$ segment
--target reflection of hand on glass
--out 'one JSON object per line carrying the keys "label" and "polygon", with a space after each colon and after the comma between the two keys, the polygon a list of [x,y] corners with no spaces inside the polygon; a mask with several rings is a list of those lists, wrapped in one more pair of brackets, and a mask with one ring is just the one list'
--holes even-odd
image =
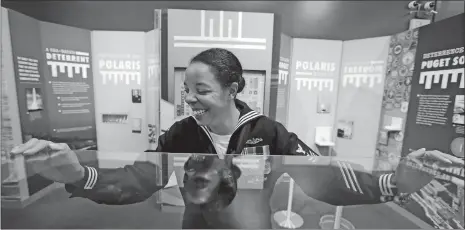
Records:
{"label": "reflection of hand on glass", "polygon": [[[428,151],[425,149],[420,149],[409,154],[401,160],[396,172],[394,180],[401,192],[410,193],[416,192],[432,181],[439,174],[446,172],[454,168],[461,169],[464,165],[464,160],[436,150]],[[463,188],[463,169],[461,172],[462,175],[450,176],[450,181]]]}

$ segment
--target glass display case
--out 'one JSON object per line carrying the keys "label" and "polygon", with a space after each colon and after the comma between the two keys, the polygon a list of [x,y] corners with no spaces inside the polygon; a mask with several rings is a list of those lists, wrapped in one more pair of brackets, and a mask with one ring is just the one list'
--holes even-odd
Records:
{"label": "glass display case", "polygon": [[[88,170],[84,182],[58,186],[43,197],[24,207],[18,208],[8,208],[2,203],[2,229],[56,229],[61,228],[98,229],[121,228],[170,229],[189,228],[272,229],[294,228],[317,229],[380,229],[384,228],[399,229],[418,229],[437,226],[444,228],[463,228],[463,188],[453,184],[461,175],[454,175],[454,165],[434,169],[438,178],[416,193],[407,195],[395,193],[395,187],[390,186],[390,173],[374,171],[360,162],[382,161],[386,159],[361,159],[334,157],[247,155],[228,155],[222,160],[217,155],[160,153],[153,152],[135,153],[121,153],[81,150],[75,152],[81,164]],[[424,212],[431,222],[419,221],[411,212]],[[30,172],[19,180],[26,180],[34,174]],[[37,164],[26,159],[26,165]]]}

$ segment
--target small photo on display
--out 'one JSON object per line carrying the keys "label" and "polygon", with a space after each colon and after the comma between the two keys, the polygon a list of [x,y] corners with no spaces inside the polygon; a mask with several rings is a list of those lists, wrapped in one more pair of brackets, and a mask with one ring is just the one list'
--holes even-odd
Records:
{"label": "small photo on display", "polygon": [[337,135],[338,138],[348,139],[352,139],[353,135],[353,128],[354,122],[352,121],[344,121],[342,120],[338,122]]}
{"label": "small photo on display", "polygon": [[139,89],[132,89],[132,102],[135,103],[141,103],[142,99],[141,98],[141,90]]}
{"label": "small photo on display", "polygon": [[42,93],[40,88],[26,88],[26,92],[27,108],[28,112],[40,111],[43,110],[43,106]]}

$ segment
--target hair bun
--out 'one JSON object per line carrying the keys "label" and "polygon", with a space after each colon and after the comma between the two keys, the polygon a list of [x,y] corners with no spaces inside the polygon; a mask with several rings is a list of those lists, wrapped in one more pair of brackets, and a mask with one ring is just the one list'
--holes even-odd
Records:
{"label": "hair bun", "polygon": [[238,83],[238,93],[242,92],[245,86],[245,80],[241,75]]}

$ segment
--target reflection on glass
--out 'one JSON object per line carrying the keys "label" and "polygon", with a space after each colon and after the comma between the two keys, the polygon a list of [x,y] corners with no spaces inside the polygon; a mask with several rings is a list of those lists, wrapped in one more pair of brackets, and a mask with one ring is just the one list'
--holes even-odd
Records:
{"label": "reflection on glass", "polygon": [[[331,228],[338,224],[343,229],[364,228],[420,228],[415,223],[403,215],[402,210],[425,214],[431,226],[459,228],[463,225],[463,184],[463,168],[453,164],[442,165],[399,159],[399,165],[405,165],[402,171],[395,172],[400,176],[404,173],[417,173],[419,178],[433,174],[436,179],[413,194],[403,194],[398,191],[402,185],[392,186],[389,173],[372,170],[374,164],[391,159],[383,159],[300,156],[238,155],[227,155],[222,159],[215,155],[192,154],[144,153],[120,153],[96,151],[75,151],[81,165],[87,166],[86,179],[50,190],[45,188],[40,199],[28,197],[21,199],[23,204],[14,208],[2,198],[2,228],[213,228],[260,228]],[[25,161],[28,168],[37,168],[38,158],[33,161],[26,157]],[[53,173],[51,168],[42,167],[39,174],[50,177]],[[53,169],[62,170],[71,167],[58,164],[53,164]],[[29,179],[35,174],[30,172],[19,181]],[[250,153],[266,152],[266,150],[248,149]]]}

